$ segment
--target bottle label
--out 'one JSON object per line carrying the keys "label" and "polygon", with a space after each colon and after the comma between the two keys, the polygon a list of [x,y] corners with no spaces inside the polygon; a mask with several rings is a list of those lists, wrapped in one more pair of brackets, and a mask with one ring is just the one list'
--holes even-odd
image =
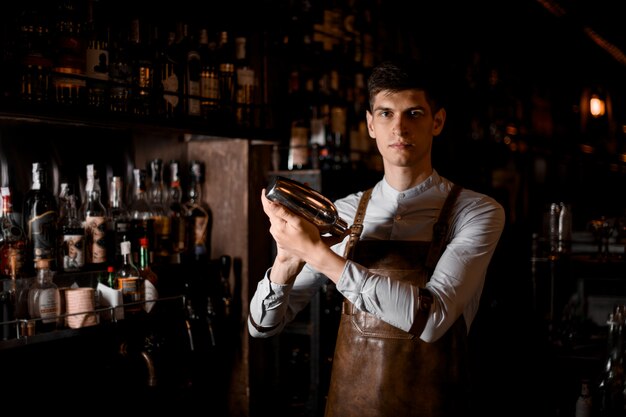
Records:
{"label": "bottle label", "polygon": [[99,264],[107,262],[106,243],[106,218],[103,216],[87,216],[85,222],[85,233],[88,239],[88,250],[90,251],[87,261],[91,263]]}
{"label": "bottle label", "polygon": [[46,289],[41,289],[39,295],[39,314],[42,319],[42,323],[54,323],[57,319],[59,313],[58,309],[59,305],[59,293],[57,289],[53,288]]}
{"label": "bottle label", "polygon": [[56,243],[56,215],[54,211],[48,211],[31,219],[29,223],[33,245],[34,262],[41,259],[54,259],[54,251]]}
{"label": "bottle label", "polygon": [[84,236],[81,234],[63,234],[63,271],[78,271],[84,267]]}
{"label": "bottle label", "polygon": [[[123,302],[124,304],[140,302],[146,300],[145,299],[142,293],[142,286],[139,277],[133,276],[135,277],[117,277],[117,289],[121,290]],[[144,307],[140,305],[133,305],[127,310],[138,310]]]}

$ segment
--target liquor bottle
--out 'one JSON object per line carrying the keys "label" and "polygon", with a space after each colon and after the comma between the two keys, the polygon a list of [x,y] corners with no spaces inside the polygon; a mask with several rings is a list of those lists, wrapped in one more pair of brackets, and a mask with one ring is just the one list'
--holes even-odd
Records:
{"label": "liquor bottle", "polygon": [[173,160],[168,163],[169,171],[169,210],[171,228],[170,239],[171,243],[170,246],[171,250],[170,263],[177,264],[181,262],[181,255],[186,252],[188,245],[188,230],[187,221],[188,219],[187,210],[183,201],[183,191],[181,186],[179,173],[180,165],[178,161]]}
{"label": "liquor bottle", "polygon": [[150,161],[148,166],[151,180],[148,190],[148,197],[152,212],[154,224],[154,238],[153,247],[154,256],[164,259],[169,257],[171,250],[171,229],[170,220],[169,199],[167,189],[165,185],[163,173],[163,163],[161,159],[157,158]]}
{"label": "liquor bottle", "polygon": [[115,288],[121,290],[125,314],[135,315],[142,312],[144,308],[145,294],[145,290],[144,281],[132,260],[131,245],[131,241],[125,241],[120,243],[122,258],[122,263],[116,271],[115,280]]}
{"label": "liquor bottle", "polygon": [[59,270],[67,272],[78,271],[83,269],[85,265],[85,229],[79,216],[79,211],[77,205],[77,197],[71,189],[68,183],[62,183],[59,198],[59,241],[61,250],[59,250]]}
{"label": "liquor bottle", "polygon": [[116,113],[126,113],[130,112],[130,89],[132,77],[132,72],[128,40],[123,37],[123,32],[111,33],[109,53],[109,79],[110,79],[108,95],[109,111]]}
{"label": "liquor bottle", "polygon": [[24,12],[20,17],[19,28],[19,39],[16,46],[15,58],[17,63],[17,72],[16,76],[19,81],[19,90],[17,94],[21,101],[33,104],[46,104],[50,98],[50,88],[53,63],[51,51],[51,33],[50,26],[54,24],[47,10],[30,5],[29,10]]}
{"label": "liquor bottle", "polygon": [[240,36],[235,39],[236,65],[236,86],[235,101],[236,105],[235,112],[236,121],[238,125],[246,128],[255,127],[254,107],[255,85],[255,71],[250,65],[247,55],[247,41],[246,37]]}
{"label": "liquor bottle", "polygon": [[46,165],[35,161],[32,165],[32,181],[31,188],[27,191],[23,208],[23,220],[26,226],[24,227],[27,237],[28,247],[26,255],[32,264],[25,264],[27,271],[32,270],[38,260],[47,260],[51,269],[56,269],[57,233],[57,223],[58,211],[57,202],[53,194],[48,187],[48,181],[46,173]]}
{"label": "liquor bottle", "polygon": [[1,231],[0,236],[1,239],[0,244],[0,276],[3,278],[9,278],[13,280],[23,276],[23,265],[26,256],[25,252],[27,244],[26,240],[26,236],[22,227],[14,215],[10,187],[1,187],[2,203],[2,211],[0,217],[0,227]]}
{"label": "liquor bottle", "polygon": [[134,168],[133,171],[133,185],[129,207],[129,214],[131,225],[131,231],[129,240],[133,243],[134,247],[139,247],[139,239],[142,237],[148,237],[152,247],[150,249],[152,254],[154,250],[153,243],[155,237],[154,216],[152,206],[148,197],[146,179],[147,173],[145,169]]}
{"label": "liquor bottle", "polygon": [[202,119],[212,119],[216,117],[219,106],[220,89],[219,84],[219,66],[217,60],[217,44],[215,40],[210,40],[207,29],[203,28],[200,32],[199,45],[198,49],[200,54],[201,66],[200,93],[201,99],[200,103]]}
{"label": "liquor bottle", "polygon": [[191,36],[186,58],[186,67],[184,83],[184,91],[186,116],[192,118],[201,116],[201,75],[202,69],[201,58],[198,46]]}
{"label": "liquor bottle", "polygon": [[86,238],[85,246],[86,250],[85,263],[86,267],[92,269],[103,269],[107,261],[107,211],[101,200],[101,190],[99,182],[99,177],[92,163],[87,166],[85,193],[86,191],[86,200],[82,208],[82,217],[84,220],[85,240]]}
{"label": "liquor bottle", "polygon": [[140,238],[139,257],[139,265],[138,269],[140,274],[144,281],[145,290],[146,310],[149,313],[155,302],[149,303],[148,301],[158,299],[158,276],[154,270],[150,266],[149,244],[147,237]]}
{"label": "liquor bottle", "polygon": [[158,47],[156,57],[155,69],[156,89],[156,111],[159,118],[164,119],[171,119],[179,112],[180,98],[180,89],[178,75],[178,68],[181,64],[177,60],[175,39],[176,41],[176,31],[169,31],[163,44]]}
{"label": "liquor bottle", "polygon": [[128,57],[130,58],[131,78],[131,105],[132,113],[141,117],[147,117],[153,115],[152,96],[154,81],[153,54],[150,49],[150,41],[148,35],[149,31],[146,24],[138,18],[133,18],[131,22],[128,50]]}
{"label": "liquor bottle", "polygon": [[190,229],[189,234],[189,250],[194,260],[207,260],[211,255],[210,239],[212,224],[212,214],[208,205],[203,201],[202,192],[202,187],[204,180],[205,170],[204,163],[197,160],[190,161],[189,172],[189,185],[187,199],[185,204],[187,209],[189,219],[187,223]]}
{"label": "liquor bottle", "polygon": [[575,417],[592,417],[593,411],[593,406],[592,395],[590,387],[590,381],[585,379],[581,381],[581,391],[575,405]]}
{"label": "liquor bottle", "polygon": [[83,31],[83,20],[79,12],[78,3],[74,0],[63,0],[58,3],[54,36],[53,48],[55,56],[52,81],[54,89],[56,103],[73,107],[85,105],[86,100],[85,61],[86,44]]}
{"label": "liquor bottle", "polygon": [[60,317],[61,311],[61,302],[59,288],[54,282],[54,272],[50,270],[50,264],[48,260],[44,259],[39,259],[36,265],[36,274],[35,279],[30,288],[28,294],[28,304],[29,318],[37,320],[36,327],[39,331],[50,331],[56,329],[61,321]]}
{"label": "liquor bottle", "polygon": [[600,400],[599,409],[601,416],[619,416],[623,415],[624,400],[624,392],[623,333],[624,319],[621,308],[617,308],[614,312],[609,315],[607,331],[607,355],[601,378],[598,386],[599,400]]}
{"label": "liquor bottle", "polygon": [[85,71],[87,87],[87,104],[92,108],[102,111],[108,110],[109,56],[109,28],[104,24],[102,19],[97,19],[98,14],[96,10],[96,0],[89,0],[87,11],[87,20],[85,30],[86,46],[85,67]]}
{"label": "liquor bottle", "polygon": [[220,94],[220,113],[223,117],[223,122],[226,123],[233,120],[234,113],[235,89],[236,80],[234,48],[227,31],[221,31],[219,36],[218,49],[217,53],[219,65],[219,73],[218,71]]}
{"label": "liquor bottle", "polygon": [[107,256],[109,264],[120,265],[122,260],[120,248],[120,242],[131,239],[131,225],[129,213],[124,201],[124,188],[122,178],[118,176],[112,176],[109,183],[108,204],[107,211],[108,231],[113,235],[109,237],[109,247],[111,256]]}

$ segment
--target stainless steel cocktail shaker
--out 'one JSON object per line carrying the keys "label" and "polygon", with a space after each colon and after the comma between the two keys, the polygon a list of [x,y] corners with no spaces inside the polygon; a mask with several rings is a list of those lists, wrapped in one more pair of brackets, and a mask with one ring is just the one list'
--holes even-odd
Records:
{"label": "stainless steel cocktail shaker", "polygon": [[344,220],[339,217],[336,207],[330,200],[317,191],[302,183],[282,176],[276,176],[271,179],[266,190],[266,197],[271,200],[282,204],[295,213],[315,224],[322,234],[328,233],[338,236],[343,235],[348,228],[348,224]]}

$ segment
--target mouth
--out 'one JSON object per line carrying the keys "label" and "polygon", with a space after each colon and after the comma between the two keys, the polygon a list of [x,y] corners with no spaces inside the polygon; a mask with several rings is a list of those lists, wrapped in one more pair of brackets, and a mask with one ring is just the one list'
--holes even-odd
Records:
{"label": "mouth", "polygon": [[411,147],[414,145],[410,143],[398,142],[399,143],[394,143],[389,145],[390,148],[404,148]]}

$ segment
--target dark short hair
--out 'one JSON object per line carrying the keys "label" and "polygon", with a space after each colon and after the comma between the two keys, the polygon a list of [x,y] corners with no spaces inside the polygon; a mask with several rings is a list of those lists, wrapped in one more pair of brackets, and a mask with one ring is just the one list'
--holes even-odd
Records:
{"label": "dark short hair", "polygon": [[373,68],[367,83],[369,98],[370,109],[371,111],[375,96],[382,91],[396,92],[413,89],[424,91],[426,98],[433,112],[434,113],[444,106],[443,91],[440,76],[433,68],[428,65],[414,61],[408,60],[388,60],[381,63]]}

